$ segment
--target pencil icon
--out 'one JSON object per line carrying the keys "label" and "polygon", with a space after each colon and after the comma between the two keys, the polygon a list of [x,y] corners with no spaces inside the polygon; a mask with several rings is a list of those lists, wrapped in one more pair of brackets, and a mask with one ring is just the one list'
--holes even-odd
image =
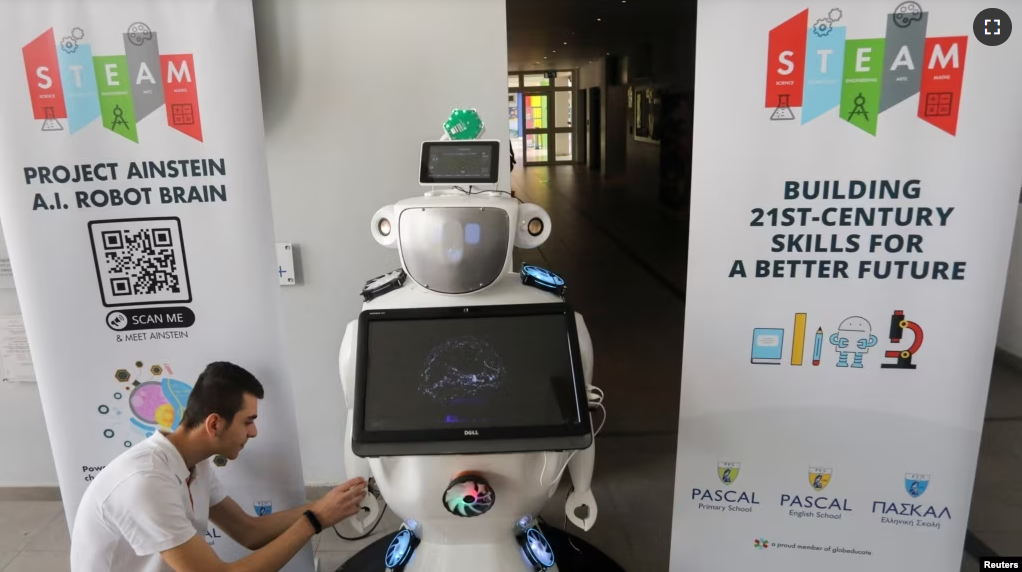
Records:
{"label": "pencil icon", "polygon": [[813,366],[819,366],[820,362],[823,342],[823,337],[822,328],[818,328],[815,338],[815,344],[813,356]]}

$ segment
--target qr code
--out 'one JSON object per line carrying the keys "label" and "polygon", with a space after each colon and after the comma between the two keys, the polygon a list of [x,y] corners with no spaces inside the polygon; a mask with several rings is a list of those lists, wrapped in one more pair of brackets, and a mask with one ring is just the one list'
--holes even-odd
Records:
{"label": "qr code", "polygon": [[95,263],[104,305],[108,307],[191,302],[191,293],[179,218],[152,218],[99,221],[89,223]]}

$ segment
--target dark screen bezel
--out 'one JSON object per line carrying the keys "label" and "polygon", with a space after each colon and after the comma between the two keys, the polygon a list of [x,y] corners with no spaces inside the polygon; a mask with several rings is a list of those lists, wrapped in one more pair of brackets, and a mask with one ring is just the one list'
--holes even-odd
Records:
{"label": "dark screen bezel", "polygon": [[[439,141],[423,142],[420,158],[420,184],[427,185],[456,184],[497,184],[499,179],[500,141],[478,140],[468,140],[466,141]],[[437,146],[454,146],[458,147],[473,146],[486,146],[491,148],[491,163],[490,168],[491,176],[487,178],[483,177],[475,178],[434,178],[430,176],[428,167],[429,163],[430,148]]]}
{"label": "dark screen bezel", "polygon": [[[353,452],[361,457],[448,454],[452,453],[469,454],[579,449],[588,448],[592,441],[592,427],[574,312],[568,303],[558,303],[379,310],[366,310],[359,315],[356,355],[355,404],[353,410],[352,442]],[[366,393],[369,353],[368,343],[369,327],[372,322],[449,319],[470,319],[486,317],[516,317],[560,314],[564,318],[576,403],[577,418],[569,423],[550,426],[478,428],[478,435],[465,435],[465,430],[474,428],[408,430],[400,431],[368,431],[365,426]]]}

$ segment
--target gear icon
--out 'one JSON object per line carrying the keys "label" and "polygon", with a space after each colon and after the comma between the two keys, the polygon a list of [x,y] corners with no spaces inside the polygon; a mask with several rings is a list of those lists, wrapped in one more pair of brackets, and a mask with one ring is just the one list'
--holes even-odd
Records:
{"label": "gear icon", "polygon": [[78,47],[78,44],[76,39],[70,36],[66,36],[61,41],[61,48],[68,54],[72,54],[76,52]]}
{"label": "gear icon", "polygon": [[75,40],[80,41],[85,38],[85,33],[83,29],[79,27],[74,27],[72,30],[71,37]]}
{"label": "gear icon", "polygon": [[832,8],[828,14],[828,18],[832,24],[833,23],[839,21],[843,16],[843,11],[839,8]]}
{"label": "gear icon", "polygon": [[826,18],[821,18],[816,21],[813,26],[813,32],[819,37],[824,37],[828,36],[832,29],[832,21]]}

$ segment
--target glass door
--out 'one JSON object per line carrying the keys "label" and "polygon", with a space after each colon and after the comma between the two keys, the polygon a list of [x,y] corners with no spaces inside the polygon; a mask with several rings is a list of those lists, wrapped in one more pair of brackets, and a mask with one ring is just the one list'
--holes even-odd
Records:
{"label": "glass door", "polygon": [[573,71],[563,71],[555,73],[515,73],[508,76],[511,140],[518,162],[524,166],[564,164],[574,163],[574,145],[573,104],[574,92]]}
{"label": "glass door", "polygon": [[549,98],[547,94],[527,91],[523,93],[524,101],[524,131],[525,165],[547,165],[553,157],[550,138],[550,119]]}
{"label": "glass door", "polygon": [[553,95],[552,123],[551,123],[553,143],[553,159],[555,163],[573,163],[573,141],[572,110],[573,90],[557,89]]}

